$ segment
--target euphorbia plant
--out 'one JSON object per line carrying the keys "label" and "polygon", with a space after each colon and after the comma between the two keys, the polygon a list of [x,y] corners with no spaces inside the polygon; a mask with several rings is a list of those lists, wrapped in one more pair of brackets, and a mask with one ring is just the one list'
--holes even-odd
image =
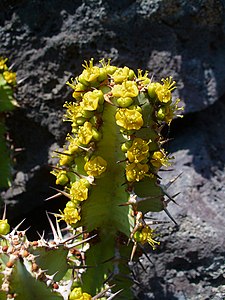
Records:
{"label": "euphorbia plant", "polygon": [[140,69],[136,73],[128,67],[118,68],[103,60],[100,66],[94,66],[93,60],[85,63],[83,72],[77,77],[69,81],[68,85],[72,88],[74,101],[65,103],[65,120],[71,122],[71,131],[68,135],[63,149],[55,151],[60,160],[52,172],[56,177],[56,183],[62,186],[52,198],[64,195],[69,199],[63,211],[55,214],[58,221],[64,220],[71,235],[67,238],[63,237],[57,221],[55,229],[49,217],[54,239],[48,242],[42,235],[38,241],[30,242],[26,236],[26,231],[19,231],[19,225],[11,231],[4,212],[0,225],[0,278],[1,284],[0,295],[1,299],[30,300],[33,296],[37,299],[91,300],[102,299],[132,299],[131,287],[132,283],[129,267],[129,262],[135,259],[138,247],[143,250],[143,244],[150,244],[154,250],[159,243],[152,226],[160,222],[146,219],[146,213],[167,211],[167,205],[173,199],[169,195],[158,174],[159,170],[170,165],[170,158],[164,147],[165,141],[161,133],[163,126],[170,123],[177,112],[179,99],[173,100],[172,93],[176,85],[170,76],[158,83],[148,77],[148,72],[143,73]]}
{"label": "euphorbia plant", "polygon": [[[64,186],[56,196],[63,195],[69,198],[64,211],[59,214],[61,219],[74,228],[82,227],[90,235],[97,234],[96,238],[91,241],[85,255],[86,264],[93,267],[87,269],[82,275],[82,289],[92,295],[101,290],[103,282],[116,283],[116,288],[122,288],[123,292],[118,297],[130,300],[131,295],[127,278],[129,271],[126,265],[129,259],[133,259],[136,248],[146,243],[150,244],[154,249],[159,243],[155,238],[154,230],[150,227],[155,221],[146,222],[145,214],[152,212],[167,211],[167,206],[171,199],[161,182],[158,172],[161,168],[170,165],[170,158],[164,148],[165,141],[161,133],[163,126],[170,123],[179,110],[178,105],[179,99],[173,100],[172,93],[177,84],[169,77],[156,82],[148,77],[148,72],[143,73],[140,69],[136,73],[128,67],[119,68],[111,65],[102,60],[100,66],[95,66],[92,59],[83,65],[84,69],[81,74],[67,83],[72,89],[72,94],[74,101],[65,103],[66,112],[65,121],[71,122],[71,131],[68,135],[63,150],[56,151],[59,158],[58,165],[54,167],[53,173],[56,177],[56,183]],[[133,247],[126,245],[133,241]]]}
{"label": "euphorbia plant", "polygon": [[6,132],[5,123],[4,125],[5,118],[5,114],[15,108],[16,102],[13,96],[13,91],[16,84],[16,73],[10,70],[7,65],[7,58],[0,57],[0,188],[4,188],[8,187],[11,181],[11,172],[10,167],[11,165],[9,151],[7,147],[5,138]]}

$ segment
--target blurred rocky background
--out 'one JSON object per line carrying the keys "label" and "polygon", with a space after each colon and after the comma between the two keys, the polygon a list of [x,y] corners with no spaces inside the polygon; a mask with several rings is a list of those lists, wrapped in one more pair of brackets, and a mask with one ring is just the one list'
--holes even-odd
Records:
{"label": "blurred rocky background", "polygon": [[[71,100],[71,90],[65,83],[72,76],[79,74],[83,61],[94,57],[96,62],[103,57],[111,58],[114,65],[149,70],[155,79],[171,75],[177,82],[177,96],[181,98],[185,108],[183,119],[175,119],[169,131],[168,149],[176,159],[172,171],[161,173],[165,184],[181,172],[181,175],[170,188],[171,195],[180,192],[176,199],[179,206],[170,203],[169,210],[179,225],[179,229],[172,223],[158,226],[161,244],[156,251],[145,248],[152,262],[151,264],[144,255],[141,260],[146,270],[135,268],[138,284],[135,288],[137,299],[174,300],[204,300],[209,299],[218,300],[225,299],[225,135],[225,0],[219,0],[122,0],[118,1],[112,0],[74,0],[0,0],[0,55],[8,57],[20,83],[16,92],[16,98],[20,107],[7,117],[8,131],[15,149],[23,148],[16,152],[13,172],[14,180],[10,189],[2,191],[1,196],[7,205],[8,217],[13,226],[26,217],[24,227],[33,226],[29,231],[32,237],[37,231],[42,232],[47,225],[45,210],[57,212],[65,203],[63,199],[48,201],[43,200],[55,193],[50,187],[55,185],[50,169],[52,150],[63,143],[69,125],[62,122],[63,114],[63,102]],[[163,214],[157,218],[169,219]]]}

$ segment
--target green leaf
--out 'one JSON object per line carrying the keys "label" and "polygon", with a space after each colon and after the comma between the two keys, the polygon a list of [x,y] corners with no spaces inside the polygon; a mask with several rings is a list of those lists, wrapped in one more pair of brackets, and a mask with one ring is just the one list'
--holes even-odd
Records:
{"label": "green leaf", "polygon": [[63,299],[63,297],[52,291],[51,288],[46,286],[46,284],[38,280],[29,273],[21,260],[16,260],[14,265],[12,274],[10,277],[10,286],[9,284],[10,289],[10,293],[15,293],[17,294],[16,299],[19,300],[38,300],[42,299],[49,300],[58,300]]}
{"label": "green leaf", "polygon": [[13,110],[15,108],[13,96],[13,92],[12,88],[8,85],[0,85],[0,112],[4,112]]}
{"label": "green leaf", "polygon": [[10,162],[9,151],[7,148],[4,136],[5,134],[5,129],[4,124],[0,122],[0,188],[8,188],[11,181],[11,172],[10,168],[11,166]]}
{"label": "green leaf", "polygon": [[35,249],[30,248],[29,250],[32,254],[37,255],[36,259],[35,260],[38,265],[42,269],[47,271],[49,275],[52,275],[56,273],[54,280],[58,281],[62,279],[66,273],[69,267],[67,261],[68,250],[63,246],[59,246],[55,248],[39,247]]}

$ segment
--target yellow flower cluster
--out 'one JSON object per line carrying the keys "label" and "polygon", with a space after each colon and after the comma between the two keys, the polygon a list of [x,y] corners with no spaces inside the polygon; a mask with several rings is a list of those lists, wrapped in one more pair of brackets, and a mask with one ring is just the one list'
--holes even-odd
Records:
{"label": "yellow flower cluster", "polygon": [[3,71],[7,70],[8,68],[6,63],[8,59],[6,58],[0,57],[0,70]]}
{"label": "yellow flower cluster", "polygon": [[149,149],[148,142],[140,138],[134,138],[131,147],[127,150],[126,155],[129,161],[128,163],[127,161],[126,172],[126,177],[129,182],[138,181],[139,181],[144,178],[144,177],[149,170],[149,168],[148,164],[142,162],[147,162],[147,159],[149,155]]}
{"label": "yellow flower cluster", "polygon": [[129,163],[131,164],[127,164],[126,169],[126,177],[129,182],[139,181],[142,180],[148,171],[149,170],[149,166],[147,164],[135,163]]}
{"label": "yellow flower cluster", "polygon": [[113,73],[111,77],[112,77],[112,78],[116,84],[119,83],[121,83],[127,80],[132,80],[134,77],[135,76],[134,71],[125,66],[126,67],[121,68],[117,68],[114,73]]}
{"label": "yellow flower cluster", "polygon": [[74,181],[76,182],[72,183],[70,190],[71,200],[76,202],[79,201],[83,201],[87,199],[88,197],[88,189],[89,185],[88,181],[84,178],[82,178],[78,181]]}
{"label": "yellow flower cluster", "polygon": [[140,243],[143,244],[148,243],[153,249],[154,250],[156,249],[156,245],[160,245],[160,242],[154,240],[154,239],[156,235],[154,234],[154,230],[152,229],[148,226],[144,226],[140,231],[135,232],[134,237],[135,241]]}
{"label": "yellow flower cluster", "polygon": [[172,103],[172,91],[177,88],[176,87],[176,82],[172,80],[172,79],[171,75],[170,77],[160,80],[164,83],[162,84],[157,82],[153,82],[148,85],[148,94],[152,100],[155,104],[155,113],[156,117],[158,120],[166,122],[168,124],[170,124],[175,115],[182,117],[176,113],[179,111],[184,109],[178,107],[178,103],[180,102],[180,99],[176,99],[175,103]]}
{"label": "yellow flower cluster", "polygon": [[139,111],[135,109],[122,108],[117,110],[115,117],[116,121],[116,124],[122,127],[127,130],[139,130],[143,125],[143,120],[142,115]]}
{"label": "yellow flower cluster", "polygon": [[152,156],[151,159],[151,163],[154,167],[158,169],[162,167],[163,166],[169,166],[170,164],[168,160],[168,158],[163,150],[159,151],[155,151]]}
{"label": "yellow flower cluster", "polygon": [[74,226],[81,218],[79,214],[78,210],[75,203],[71,201],[68,201],[64,210],[63,213],[61,211],[61,220],[63,220],[68,224],[72,226]]}
{"label": "yellow flower cluster", "polygon": [[[116,149],[121,148],[125,155],[124,170],[127,186],[131,189],[146,177],[156,179],[156,175],[161,166],[169,166],[167,154],[162,147],[162,139],[159,128],[164,123],[170,124],[178,109],[178,100],[173,104],[172,93],[177,86],[170,76],[160,82],[152,82],[148,76],[148,72],[143,73],[140,69],[136,76],[133,70],[127,67],[119,68],[110,65],[110,61],[106,62],[102,59],[100,67],[94,65],[92,58],[89,62],[85,61],[83,73],[66,83],[72,88],[74,101],[65,103],[64,107],[66,108],[65,121],[71,122],[72,132],[67,138],[67,143],[64,147],[62,153],[58,152],[59,162],[56,168],[53,172],[56,177],[56,183],[64,185],[70,199],[62,215],[62,219],[74,227],[81,218],[83,204],[88,198],[95,186],[92,182],[98,182],[102,177],[110,175],[110,167],[112,163],[104,159],[104,151],[111,151],[111,149],[102,149],[102,139],[106,138],[105,126],[109,119],[107,136],[111,135],[110,127],[115,126],[112,132],[120,132],[124,141]],[[149,242],[154,248],[153,232],[149,227],[144,227],[139,233],[141,243]],[[110,157],[116,157],[117,153],[113,153]]]}
{"label": "yellow flower cluster", "polygon": [[128,158],[130,162],[138,163],[144,160],[148,157],[149,153],[149,149],[148,142],[140,138],[134,138],[132,145],[128,150],[127,153],[127,158]]}
{"label": "yellow flower cluster", "polygon": [[103,92],[100,90],[92,90],[94,91],[90,91],[84,94],[83,99],[83,100],[80,104],[81,108],[83,108],[83,110],[92,111],[96,111],[99,105],[99,104],[103,104],[104,100]]}
{"label": "yellow flower cluster", "polygon": [[111,91],[113,96],[116,97],[137,97],[139,92],[138,87],[136,82],[132,81],[125,81],[121,84],[114,85]]}
{"label": "yellow flower cluster", "polygon": [[90,294],[83,292],[82,293],[82,288],[80,287],[75,287],[71,292],[69,298],[69,300],[91,300],[92,298]]}
{"label": "yellow flower cluster", "polygon": [[107,166],[107,162],[100,156],[96,156],[98,157],[95,157],[86,162],[85,166],[84,164],[84,169],[87,173],[89,176],[98,177],[103,174],[106,170]]}
{"label": "yellow flower cluster", "polygon": [[16,73],[9,70],[7,65],[6,63],[8,59],[6,58],[4,58],[0,57],[0,71],[2,74],[4,81],[13,86],[16,85]]}

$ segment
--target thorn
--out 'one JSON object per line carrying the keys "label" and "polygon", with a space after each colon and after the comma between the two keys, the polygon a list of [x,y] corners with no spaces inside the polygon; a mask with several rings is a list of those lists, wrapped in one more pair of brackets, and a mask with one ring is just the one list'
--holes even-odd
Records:
{"label": "thorn", "polygon": [[79,148],[87,152],[90,152],[94,150],[92,147],[87,148],[80,145],[78,145]]}
{"label": "thorn", "polygon": [[88,241],[97,236],[97,234],[94,235],[81,241],[76,244],[70,245],[67,246],[68,249],[76,248],[77,246],[82,244]]}
{"label": "thorn", "polygon": [[114,272],[111,272],[107,278],[103,281],[103,286],[109,281],[113,278]]}
{"label": "thorn", "polygon": [[102,264],[106,263],[115,259],[115,256],[112,257],[108,258],[110,259],[107,259],[100,263]]}
{"label": "thorn", "polygon": [[60,240],[59,239],[59,235],[58,237],[57,233],[56,229],[55,229],[53,224],[48,214],[48,212],[46,212],[46,215],[48,219],[50,226],[51,227],[54,239],[54,241]]}
{"label": "thorn", "polygon": [[92,300],[96,300],[105,295],[106,292],[110,289],[116,286],[114,285],[116,284],[109,286],[104,290],[99,293],[93,297],[92,296]]}
{"label": "thorn", "polygon": [[174,222],[177,227],[180,226],[178,224],[172,216],[167,209],[168,208],[164,208],[165,213],[167,214],[170,219]]}
{"label": "thorn", "polygon": [[123,289],[121,289],[115,293],[108,298],[108,300],[110,300],[114,299],[117,295],[123,291]]}
{"label": "thorn", "polygon": [[104,96],[104,100],[113,106],[114,106],[116,105],[112,102],[111,101],[109,98],[109,97],[106,93]]}
{"label": "thorn", "polygon": [[53,169],[55,169],[61,171],[69,171],[69,169],[67,167],[63,166],[64,167],[59,167],[48,164],[47,166]]}
{"label": "thorn", "polygon": [[127,206],[132,204],[128,202],[124,202],[126,203],[122,203],[117,206]]}
{"label": "thorn", "polygon": [[139,258],[138,261],[138,265],[139,263],[145,273],[147,273],[147,270],[146,269],[140,260]]}
{"label": "thorn", "polygon": [[[174,198],[176,197],[181,193],[179,192],[175,194],[171,197]],[[178,203],[178,205],[179,205],[179,204]]]}
{"label": "thorn", "polygon": [[63,238],[61,230],[59,224],[59,222],[57,222],[57,217],[56,219],[56,228],[58,236],[60,239],[61,240],[63,240]]}
{"label": "thorn", "polygon": [[167,221],[153,221],[153,220],[149,222],[145,222],[145,223],[147,226],[151,225],[162,224],[166,224],[171,222]]}
{"label": "thorn", "polygon": [[162,145],[170,141],[174,140],[174,138],[168,138],[168,139],[161,141],[160,142],[161,146]]}
{"label": "thorn", "polygon": [[37,231],[38,236],[39,236],[42,241],[46,241],[44,239],[45,231],[43,231],[42,235]]}
{"label": "thorn", "polygon": [[160,171],[165,172],[171,172],[175,170],[173,169],[160,169],[159,172],[162,172]]}
{"label": "thorn", "polygon": [[142,245],[139,243],[138,245],[141,249],[143,253],[147,259],[151,264],[153,264],[152,260],[151,260],[147,254],[147,253]]}
{"label": "thorn", "polygon": [[121,162],[126,162],[127,160],[128,159],[124,159],[122,160],[116,161],[116,164],[123,163]]}
{"label": "thorn", "polygon": [[56,188],[52,187],[49,187],[55,190],[60,193],[62,193],[60,194],[70,199],[71,201],[71,197],[70,194],[67,193]]}
{"label": "thorn", "polygon": [[67,155],[65,156],[70,156],[70,157],[74,155],[67,153],[55,150],[53,152],[57,153],[58,154]]}
{"label": "thorn", "polygon": [[22,224],[26,219],[23,219],[12,231],[13,235],[15,233]]}
{"label": "thorn", "polygon": [[131,194],[130,195],[130,200],[129,198],[128,202],[122,203],[117,206],[120,206],[135,205],[139,203],[139,202],[146,201],[156,198],[160,198],[163,196],[161,195],[157,195],[153,196],[143,197],[142,198],[137,196],[137,195],[133,193]]}
{"label": "thorn", "polygon": [[60,193],[58,193],[45,199],[44,200],[44,201],[48,201],[59,197],[63,194]]}
{"label": "thorn", "polygon": [[134,242],[134,246],[133,246],[130,258],[130,261],[128,262],[132,262],[133,258],[137,248],[137,242]]}
{"label": "thorn", "polygon": [[25,81],[28,77],[28,76],[25,77],[17,81],[17,85],[19,85]]}
{"label": "thorn", "polygon": [[14,152],[21,152],[26,150],[26,148],[16,148],[15,147]]}
{"label": "thorn", "polygon": [[[82,269],[96,268],[96,266],[81,265],[73,265],[73,269],[79,269],[77,270]],[[68,257],[68,261],[74,263],[75,261],[73,259],[69,258]]]}
{"label": "thorn", "polygon": [[174,178],[170,180],[167,184],[163,186],[163,188],[168,189],[172,184],[173,183],[184,173],[182,172]]}
{"label": "thorn", "polygon": [[5,203],[4,208],[2,220],[5,220],[6,218],[6,205]]}
{"label": "thorn", "polygon": [[[15,63],[12,63],[8,68],[8,70],[12,71],[13,67],[14,69]],[[27,77],[28,77],[28,76],[27,75]]]}
{"label": "thorn", "polygon": [[[177,205],[179,206],[179,204],[173,199],[174,198],[170,196],[167,192],[163,191],[164,193],[169,199],[171,201]],[[170,202],[168,201],[164,201],[166,205]]]}
{"label": "thorn", "polygon": [[26,233],[31,227],[30,225],[27,229],[23,230],[24,234],[26,234]]}

